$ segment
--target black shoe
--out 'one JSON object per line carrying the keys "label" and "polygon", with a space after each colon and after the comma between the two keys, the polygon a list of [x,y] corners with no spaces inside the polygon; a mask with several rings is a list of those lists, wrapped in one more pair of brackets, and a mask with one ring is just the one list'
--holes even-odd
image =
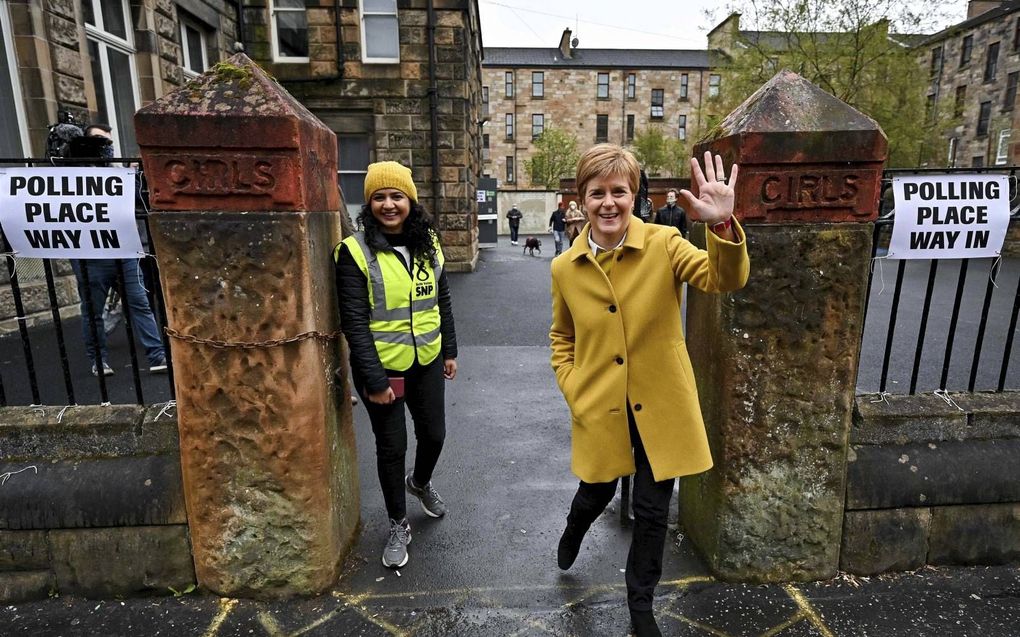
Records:
{"label": "black shoe", "polygon": [[656,622],[652,610],[642,611],[630,609],[631,624],[635,637],[662,637],[662,634]]}
{"label": "black shoe", "polygon": [[568,570],[572,565],[578,555],[585,532],[568,523],[559,541],[557,557],[558,561],[558,565],[561,570]]}

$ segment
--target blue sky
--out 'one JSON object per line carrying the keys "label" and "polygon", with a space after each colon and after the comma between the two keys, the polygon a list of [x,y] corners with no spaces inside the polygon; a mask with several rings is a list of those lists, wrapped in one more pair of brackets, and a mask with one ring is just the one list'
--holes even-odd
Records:
{"label": "blue sky", "polygon": [[[556,47],[564,28],[571,27],[582,48],[660,48],[701,49],[706,46],[706,33],[727,15],[726,3],[714,0],[560,0],[479,0],[484,46],[501,47]],[[937,3],[946,14],[936,25],[933,31],[965,19],[967,0],[941,0]],[[930,0],[903,0],[907,3],[921,7],[933,5]]]}

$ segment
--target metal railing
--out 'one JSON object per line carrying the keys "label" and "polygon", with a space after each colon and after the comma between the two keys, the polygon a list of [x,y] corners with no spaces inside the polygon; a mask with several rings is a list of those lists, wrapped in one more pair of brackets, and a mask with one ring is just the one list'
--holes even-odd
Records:
{"label": "metal railing", "polygon": [[1016,167],[990,167],[984,168],[888,170],[883,176],[880,216],[874,228],[871,276],[869,282],[857,388],[859,393],[880,392],[915,394],[919,391],[1001,391],[1020,388],[1014,340],[1020,306],[1020,258],[896,261],[891,296],[887,290],[885,271],[891,262],[883,259],[895,218],[891,195],[892,177],[928,173],[1009,174],[1011,222],[1020,218],[1020,197],[1017,192]]}
{"label": "metal railing", "polygon": [[[98,331],[105,328],[102,320],[103,308],[94,308],[91,293],[77,299],[85,304],[84,320],[96,350],[97,374],[92,372],[93,361],[87,355],[79,320],[68,320],[61,313],[57,282],[54,274],[56,259],[19,259],[0,229],[17,330],[0,336],[0,404],[68,405],[135,401],[139,405],[154,404],[175,398],[169,343],[165,332],[166,310],[155,262],[148,223],[147,192],[144,175],[138,170],[135,216],[141,231],[146,256],[139,260],[139,273],[159,332],[166,358],[166,375],[142,375],[136,347],[134,330],[124,274],[124,260],[116,258],[116,287],[123,313],[123,333],[130,360],[131,387],[127,387],[116,375],[108,377],[102,371],[103,362],[98,347]],[[30,269],[41,261],[45,283],[49,320],[29,326],[19,261]],[[0,167],[81,165],[82,160],[15,158],[0,158]],[[90,159],[89,165],[140,165],[140,158]],[[77,289],[89,289],[89,260],[80,260],[75,278],[81,277]],[[114,348],[123,346],[117,334],[110,334],[106,344],[112,357]],[[78,303],[65,304],[64,309]],[[57,378],[58,367],[62,384]]]}

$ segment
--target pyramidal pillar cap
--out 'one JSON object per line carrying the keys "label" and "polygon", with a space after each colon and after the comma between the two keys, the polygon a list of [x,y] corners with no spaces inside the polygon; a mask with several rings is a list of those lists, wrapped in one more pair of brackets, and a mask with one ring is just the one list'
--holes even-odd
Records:
{"label": "pyramidal pillar cap", "polygon": [[337,147],[335,134],[244,53],[237,53],[171,93],[139,110],[135,115],[135,129],[150,190],[150,200],[153,210],[232,211],[318,211],[339,209],[339,191],[337,185]]}

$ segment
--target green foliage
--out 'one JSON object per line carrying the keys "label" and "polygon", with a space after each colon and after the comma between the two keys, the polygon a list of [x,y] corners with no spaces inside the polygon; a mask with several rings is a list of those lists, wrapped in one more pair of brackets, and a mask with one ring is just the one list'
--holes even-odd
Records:
{"label": "green foliage", "polygon": [[548,190],[558,190],[560,179],[574,176],[579,156],[576,137],[563,130],[551,127],[546,129],[533,143],[535,151],[530,159],[523,162],[532,184],[542,186]]}
{"label": "green foliage", "polygon": [[724,114],[733,109],[782,68],[790,69],[845,102],[876,120],[889,138],[889,167],[915,166],[929,159],[941,134],[952,122],[943,108],[925,117],[929,81],[926,70],[919,62],[919,54],[906,45],[903,37],[889,31],[893,24],[898,33],[917,34],[929,29],[935,8],[926,5],[924,14],[911,12],[909,5],[898,0],[842,0],[838,3],[825,0],[743,0],[730,7],[741,12],[741,31],[753,30],[762,34],[756,38],[742,38],[741,45],[729,48],[731,61],[723,73],[722,99],[716,110]]}
{"label": "green foliage", "polygon": [[653,125],[637,133],[632,144],[632,149],[641,166],[649,176],[661,176],[684,177],[688,173],[690,150],[685,142],[664,133],[662,127]]}

